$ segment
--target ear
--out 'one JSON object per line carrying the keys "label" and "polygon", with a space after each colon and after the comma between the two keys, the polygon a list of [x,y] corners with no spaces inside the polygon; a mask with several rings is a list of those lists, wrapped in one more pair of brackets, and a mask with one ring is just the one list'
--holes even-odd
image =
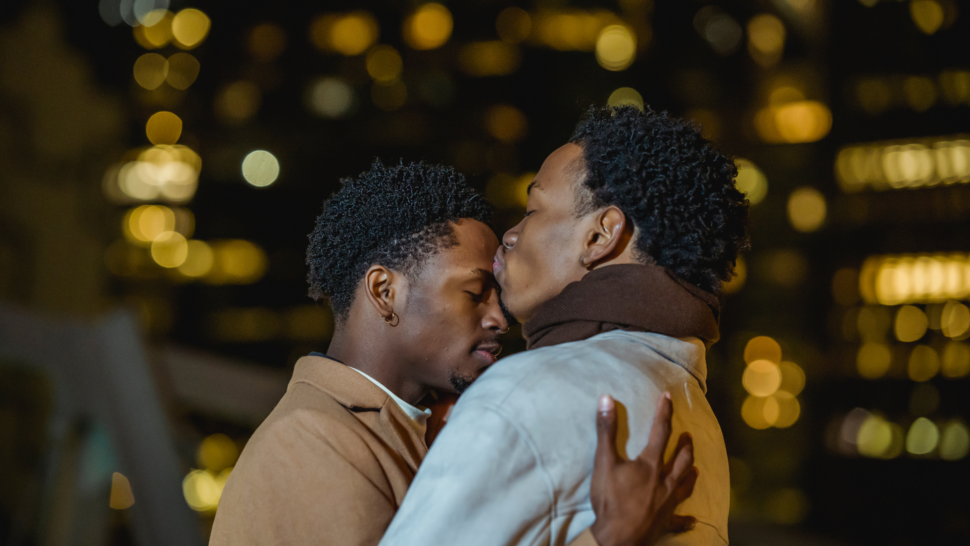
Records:
{"label": "ear", "polygon": [[580,258],[582,263],[589,269],[604,260],[612,258],[622,253],[629,244],[632,237],[632,230],[628,224],[625,214],[615,206],[610,206],[592,215],[592,224],[586,238],[584,250]]}
{"label": "ear", "polygon": [[365,273],[363,284],[364,292],[368,302],[380,317],[389,319],[394,312],[395,299],[398,294],[399,285],[403,281],[403,277],[397,273],[381,265],[372,265]]}

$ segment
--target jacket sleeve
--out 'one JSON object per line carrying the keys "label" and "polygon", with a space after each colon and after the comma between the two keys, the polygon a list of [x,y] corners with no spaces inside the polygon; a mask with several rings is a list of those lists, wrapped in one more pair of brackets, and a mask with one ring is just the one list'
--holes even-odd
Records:
{"label": "jacket sleeve", "polygon": [[549,536],[553,505],[553,483],[542,466],[534,442],[514,419],[497,406],[474,402],[464,405],[460,401],[447,425],[438,437],[420,469],[388,531],[381,542],[381,546],[400,546],[422,544],[502,545],[535,542]]}

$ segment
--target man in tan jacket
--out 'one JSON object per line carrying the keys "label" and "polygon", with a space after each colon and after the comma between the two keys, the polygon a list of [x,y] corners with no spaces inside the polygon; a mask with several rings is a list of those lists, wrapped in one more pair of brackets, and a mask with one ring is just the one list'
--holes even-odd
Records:
{"label": "man in tan jacket", "polygon": [[[501,347],[497,336],[508,328],[489,268],[499,241],[487,225],[488,207],[452,169],[418,164],[384,167],[378,163],[368,172],[348,181],[326,204],[312,234],[308,258],[311,296],[329,298],[338,324],[327,355],[316,353],[298,360],[285,396],[248,442],[226,486],[210,536],[211,545],[316,544],[353,545],[377,544],[398,510],[428,448],[425,441],[429,412],[417,403],[433,391],[460,393],[494,362]],[[669,430],[669,411],[660,411],[651,446],[641,458],[625,463],[616,458],[614,417],[608,399],[601,409],[601,452],[594,481],[594,504],[601,519],[595,539],[589,531],[573,544],[625,544],[665,530],[684,530],[691,519],[672,516],[673,508],[691,493],[696,474],[692,469],[693,453],[689,437],[681,438],[676,455],[665,465],[662,460]]]}

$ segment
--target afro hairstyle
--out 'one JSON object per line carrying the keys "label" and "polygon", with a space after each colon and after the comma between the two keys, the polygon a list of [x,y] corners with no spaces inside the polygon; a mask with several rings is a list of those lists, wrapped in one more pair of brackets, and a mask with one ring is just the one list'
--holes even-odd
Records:
{"label": "afro hairstyle", "polygon": [[739,252],[748,248],[748,200],[736,187],[737,170],[733,161],[715,149],[692,122],[634,106],[594,107],[588,110],[578,124],[570,141],[582,147],[585,178],[577,190],[577,212],[580,216],[606,206],[617,206],[638,230],[635,255],[639,261],[663,266],[680,278],[710,293],[719,294],[723,282],[731,279]]}
{"label": "afro hairstyle", "polygon": [[338,323],[346,320],[359,283],[370,265],[380,264],[413,279],[423,261],[443,249],[455,246],[457,242],[452,223],[467,217],[487,224],[490,220],[491,210],[485,199],[468,185],[463,176],[450,167],[417,162],[386,166],[376,159],[370,169],[356,177],[341,179],[342,188],[325,202],[309,238],[307,254],[309,296],[315,300],[328,299]]}

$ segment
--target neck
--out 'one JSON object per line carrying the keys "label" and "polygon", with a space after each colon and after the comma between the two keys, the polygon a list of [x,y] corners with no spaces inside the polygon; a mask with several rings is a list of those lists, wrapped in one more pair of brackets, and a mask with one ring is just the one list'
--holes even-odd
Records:
{"label": "neck", "polygon": [[327,352],[329,356],[370,376],[407,403],[415,405],[427,395],[431,388],[409,375],[409,370],[415,370],[416,366],[409,366],[408,362],[402,359],[394,339],[389,333],[378,328],[374,332],[368,325],[354,326],[352,317],[347,319],[346,323],[337,327]]}

